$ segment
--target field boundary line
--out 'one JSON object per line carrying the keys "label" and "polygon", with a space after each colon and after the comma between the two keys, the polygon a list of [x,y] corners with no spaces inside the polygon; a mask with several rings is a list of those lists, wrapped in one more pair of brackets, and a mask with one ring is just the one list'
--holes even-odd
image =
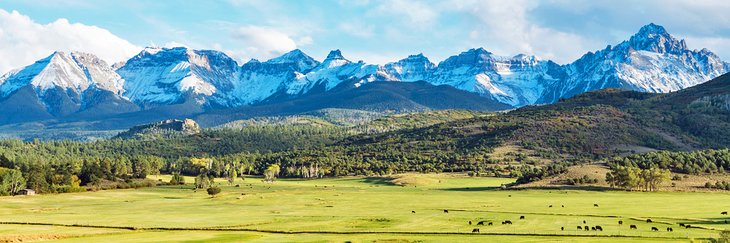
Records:
{"label": "field boundary line", "polygon": [[[370,234],[384,234],[407,235],[457,235],[486,236],[490,235],[511,236],[532,236],[555,237],[571,237],[575,238],[580,237],[613,238],[630,238],[653,239],[691,239],[688,237],[675,237],[618,235],[587,235],[565,234],[529,233],[490,232],[479,233],[457,232],[422,232],[400,231],[295,231],[273,230],[257,229],[235,228],[226,228],[204,227],[199,228],[171,227],[144,227],[122,226],[89,225],[73,224],[44,223],[40,222],[14,222],[2,221],[0,224],[13,225],[35,225],[48,226],[71,227],[99,228],[116,229],[124,229],[132,231],[210,231],[233,232],[254,232],[276,234],[320,234],[343,235]],[[705,238],[693,238],[696,239],[707,239]]]}

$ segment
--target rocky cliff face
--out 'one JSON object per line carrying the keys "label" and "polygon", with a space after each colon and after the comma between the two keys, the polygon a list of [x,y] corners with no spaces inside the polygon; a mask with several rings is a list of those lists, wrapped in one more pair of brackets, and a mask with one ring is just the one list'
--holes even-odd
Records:
{"label": "rocky cliff face", "polygon": [[176,118],[162,121],[149,124],[141,125],[130,128],[129,130],[121,133],[115,137],[124,139],[135,138],[143,138],[147,136],[161,135],[165,136],[182,134],[187,135],[197,134],[201,132],[201,128],[194,120],[190,119],[177,120]]}

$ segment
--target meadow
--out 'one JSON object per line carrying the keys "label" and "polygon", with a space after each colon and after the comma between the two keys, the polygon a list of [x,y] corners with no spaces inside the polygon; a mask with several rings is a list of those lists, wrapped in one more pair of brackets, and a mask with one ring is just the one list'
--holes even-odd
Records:
{"label": "meadow", "polygon": [[[653,242],[685,242],[716,237],[721,230],[730,228],[725,222],[728,217],[719,213],[730,209],[730,194],[723,192],[645,192],[566,190],[501,190],[500,186],[514,180],[506,178],[469,177],[459,174],[407,174],[390,178],[380,177],[346,177],[309,180],[297,179],[284,179],[271,183],[262,182],[261,178],[248,177],[231,185],[223,179],[217,181],[223,192],[212,198],[203,190],[194,191],[192,185],[158,187],[90,192],[7,197],[0,197],[0,242],[48,240],[62,242],[191,242],[207,241],[222,242],[346,242],[470,242],[481,241],[504,242],[553,242],[567,241],[590,242],[640,241]],[[577,226],[602,226],[603,231],[577,230]],[[679,223],[692,224],[692,228],[679,227]],[[169,180],[169,176],[163,175],[152,179]],[[484,221],[486,226],[475,226],[478,221]],[[514,224],[502,225],[504,220],[510,220]],[[480,228],[480,233],[471,233],[474,228]],[[660,230],[654,233],[650,227],[656,227]],[[667,232],[666,227],[672,227],[674,232]],[[190,184],[194,179],[189,177],[185,180]],[[629,229],[629,225],[636,225],[638,229]]]}

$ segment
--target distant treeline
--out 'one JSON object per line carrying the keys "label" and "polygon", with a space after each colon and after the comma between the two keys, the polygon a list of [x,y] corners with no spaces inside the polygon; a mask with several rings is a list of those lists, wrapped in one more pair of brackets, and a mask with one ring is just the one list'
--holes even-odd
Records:
{"label": "distant treeline", "polygon": [[659,151],[641,154],[636,154],[624,157],[618,157],[611,160],[610,164],[617,166],[636,167],[644,169],[649,169],[655,167],[670,170],[674,172],[690,174],[711,173],[723,173],[730,170],[730,149],[711,150],[702,150],[686,152]]}

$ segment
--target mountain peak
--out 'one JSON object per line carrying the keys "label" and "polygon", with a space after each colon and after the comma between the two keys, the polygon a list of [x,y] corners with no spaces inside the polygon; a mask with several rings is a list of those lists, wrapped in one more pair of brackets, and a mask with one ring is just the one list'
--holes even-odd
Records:
{"label": "mountain peak", "polygon": [[319,62],[307,55],[302,51],[298,49],[295,49],[280,56],[269,60],[265,63],[272,64],[289,64],[295,66],[295,71],[300,72],[304,72],[310,70],[320,64]]}
{"label": "mountain peak", "polygon": [[654,52],[659,53],[671,53],[678,54],[687,49],[686,44],[683,40],[678,40],[669,34],[664,27],[653,23],[644,26],[634,35],[630,39],[628,43],[634,49]]}
{"label": "mountain peak", "polygon": [[273,58],[267,61],[269,63],[296,63],[302,61],[314,61],[314,59],[307,55],[299,49],[295,49],[280,56],[275,58]]}
{"label": "mountain peak", "polygon": [[340,59],[345,59],[342,55],[340,50],[338,49],[330,51],[326,58],[327,59],[331,60]]}
{"label": "mountain peak", "polygon": [[666,30],[663,26],[652,23],[651,23],[642,27],[637,34],[638,35],[646,36],[649,35],[668,35],[667,31]]}

